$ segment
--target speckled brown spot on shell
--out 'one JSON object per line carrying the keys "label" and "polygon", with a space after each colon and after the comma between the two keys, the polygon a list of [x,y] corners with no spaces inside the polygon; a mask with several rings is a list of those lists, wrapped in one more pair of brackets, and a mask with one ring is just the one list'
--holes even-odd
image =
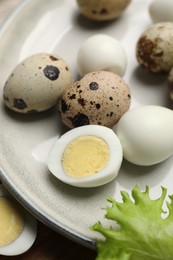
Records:
{"label": "speckled brown spot on shell", "polygon": [[9,102],[9,98],[7,96],[3,95],[3,99],[7,102]]}
{"label": "speckled brown spot on shell", "polygon": [[61,99],[60,104],[61,102],[61,109],[62,113],[64,113],[68,110],[68,106],[65,101],[66,100]]}
{"label": "speckled brown spot on shell", "polygon": [[53,61],[57,61],[59,59],[57,57],[50,55],[50,59]]}
{"label": "speckled brown spot on shell", "polygon": [[89,84],[89,88],[92,90],[96,90],[99,89],[99,84],[96,82],[92,82]]}
{"label": "speckled brown spot on shell", "polygon": [[71,122],[73,126],[73,127],[77,127],[85,125],[89,125],[90,124],[88,116],[82,113],[80,113],[76,114],[74,117],[70,117],[68,118]]}
{"label": "speckled brown spot on shell", "polygon": [[18,109],[22,110],[26,108],[27,108],[27,106],[24,100],[19,98],[20,99],[14,99],[13,102],[13,106]]}
{"label": "speckled brown spot on shell", "polygon": [[78,100],[79,106],[80,104],[83,108],[87,102],[85,102],[87,101],[82,98],[79,98]]}
{"label": "speckled brown spot on shell", "polygon": [[59,76],[60,72],[60,71],[56,66],[48,65],[44,68],[44,69],[43,71],[45,76],[47,76],[45,77],[52,81],[57,80]]}
{"label": "speckled brown spot on shell", "polygon": [[96,104],[96,108],[97,110],[101,108],[101,105],[100,104]]}
{"label": "speckled brown spot on shell", "polygon": [[71,94],[69,98],[72,100],[72,99],[76,99],[76,94],[72,94],[72,96]]}
{"label": "speckled brown spot on shell", "polygon": [[107,15],[109,13],[107,9],[106,8],[102,8],[99,13],[102,15]]}
{"label": "speckled brown spot on shell", "polygon": [[156,66],[155,62],[152,57],[153,51],[155,47],[153,42],[145,37],[141,37],[137,45],[137,55],[139,63],[147,69]]}
{"label": "speckled brown spot on shell", "polygon": [[97,14],[97,11],[95,10],[90,11],[93,13],[91,14]]}

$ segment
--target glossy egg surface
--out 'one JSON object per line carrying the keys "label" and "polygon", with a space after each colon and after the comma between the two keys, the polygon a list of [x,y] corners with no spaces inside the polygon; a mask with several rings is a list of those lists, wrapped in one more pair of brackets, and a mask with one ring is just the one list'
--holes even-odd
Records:
{"label": "glossy egg surface", "polygon": [[173,111],[170,109],[164,107],[151,105],[146,105],[128,111],[120,120],[117,125],[116,133],[120,140],[122,145],[123,149],[124,158],[129,161],[135,164],[143,166],[147,166],[156,164],[166,159],[173,154]]}

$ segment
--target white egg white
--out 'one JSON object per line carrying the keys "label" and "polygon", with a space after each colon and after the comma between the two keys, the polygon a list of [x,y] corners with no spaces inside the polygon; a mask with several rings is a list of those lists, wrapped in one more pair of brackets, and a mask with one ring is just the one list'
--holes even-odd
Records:
{"label": "white egg white", "polygon": [[123,115],[119,121],[116,127],[115,131],[122,145],[124,158],[132,163],[142,166],[147,166],[156,164],[162,162],[173,154],[173,111],[165,107],[152,105],[148,105],[144,106],[141,106],[130,110]]}
{"label": "white egg white", "polygon": [[[16,240],[15,240],[11,243],[5,246],[0,247],[0,255],[9,256],[13,256],[22,254],[28,250],[33,244],[36,238],[37,232],[37,222],[35,218],[23,208],[22,209],[24,212],[25,220],[24,227],[21,234],[18,236]],[[0,196],[2,196],[8,198],[11,202],[15,200],[5,188],[4,186],[0,184]]]}
{"label": "white egg white", "polygon": [[[48,159],[48,167],[50,171],[56,177],[63,182],[70,185],[78,187],[95,187],[103,185],[109,182],[114,179],[117,175],[121,166],[123,156],[122,155],[122,147],[120,142],[113,130],[104,126],[92,125],[87,125],[75,128],[67,132],[58,139],[53,146],[50,152]],[[110,153],[108,162],[105,167],[105,168],[98,172],[92,175],[85,177],[77,177],[79,178],[69,176],[65,173],[62,164],[62,157],[64,150],[69,143],[76,138],[82,136],[86,135],[91,135],[102,138],[107,144]]]}

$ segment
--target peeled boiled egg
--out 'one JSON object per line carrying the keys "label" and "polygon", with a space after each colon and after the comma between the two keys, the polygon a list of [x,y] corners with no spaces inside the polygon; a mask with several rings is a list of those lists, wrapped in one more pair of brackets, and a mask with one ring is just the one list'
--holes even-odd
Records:
{"label": "peeled boiled egg", "polygon": [[153,22],[171,21],[173,21],[173,11],[172,13],[173,7],[173,1],[171,0],[155,0],[151,2],[149,6],[149,13]]}
{"label": "peeled boiled egg", "polygon": [[122,145],[124,158],[129,161],[137,165],[146,166],[153,165],[161,162],[166,159],[173,154],[173,111],[170,109],[164,107],[151,105],[147,105],[145,106],[141,106],[130,110],[123,115],[119,121],[115,130],[118,137]]}
{"label": "peeled boiled egg", "polygon": [[33,244],[36,238],[37,230],[37,224],[35,218],[26,211],[8,192],[3,185],[0,185],[0,255],[12,256],[21,254],[27,251]]}
{"label": "peeled boiled egg", "polygon": [[85,40],[79,49],[77,57],[77,62],[80,75],[83,75],[90,72],[102,70],[110,71],[115,73],[119,75],[119,76],[123,76],[125,73],[127,65],[127,56],[124,48],[120,41],[113,37],[105,34],[97,34],[92,36]]}
{"label": "peeled boiled egg", "polygon": [[114,179],[117,175],[119,171],[122,161],[122,149],[121,144],[119,140],[113,130],[104,126],[92,125],[88,125],[75,128],[67,132],[58,139],[55,143],[50,152],[48,160],[48,167],[52,174],[60,180],[65,183],[78,187],[93,187],[100,186],[109,182]]}

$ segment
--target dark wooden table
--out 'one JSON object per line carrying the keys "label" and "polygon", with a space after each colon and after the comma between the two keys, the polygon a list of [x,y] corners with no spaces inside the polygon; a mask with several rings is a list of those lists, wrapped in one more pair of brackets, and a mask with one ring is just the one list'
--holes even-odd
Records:
{"label": "dark wooden table", "polygon": [[94,260],[96,257],[96,252],[94,252],[94,251],[84,247],[60,235],[44,225],[42,223],[38,222],[38,232],[36,240],[34,244],[31,248],[30,250],[23,254],[18,256],[9,257],[5,256],[0,256],[0,260]]}
{"label": "dark wooden table", "polygon": [[[8,260],[6,259],[13,260],[94,260],[96,256],[96,252],[80,245],[64,237],[47,227],[43,224],[38,221],[38,231],[36,240],[34,244],[31,249],[27,252],[19,256],[10,257],[0,256],[0,260]],[[6,16],[8,16],[13,10],[22,0],[0,0],[0,24],[4,20]]]}

